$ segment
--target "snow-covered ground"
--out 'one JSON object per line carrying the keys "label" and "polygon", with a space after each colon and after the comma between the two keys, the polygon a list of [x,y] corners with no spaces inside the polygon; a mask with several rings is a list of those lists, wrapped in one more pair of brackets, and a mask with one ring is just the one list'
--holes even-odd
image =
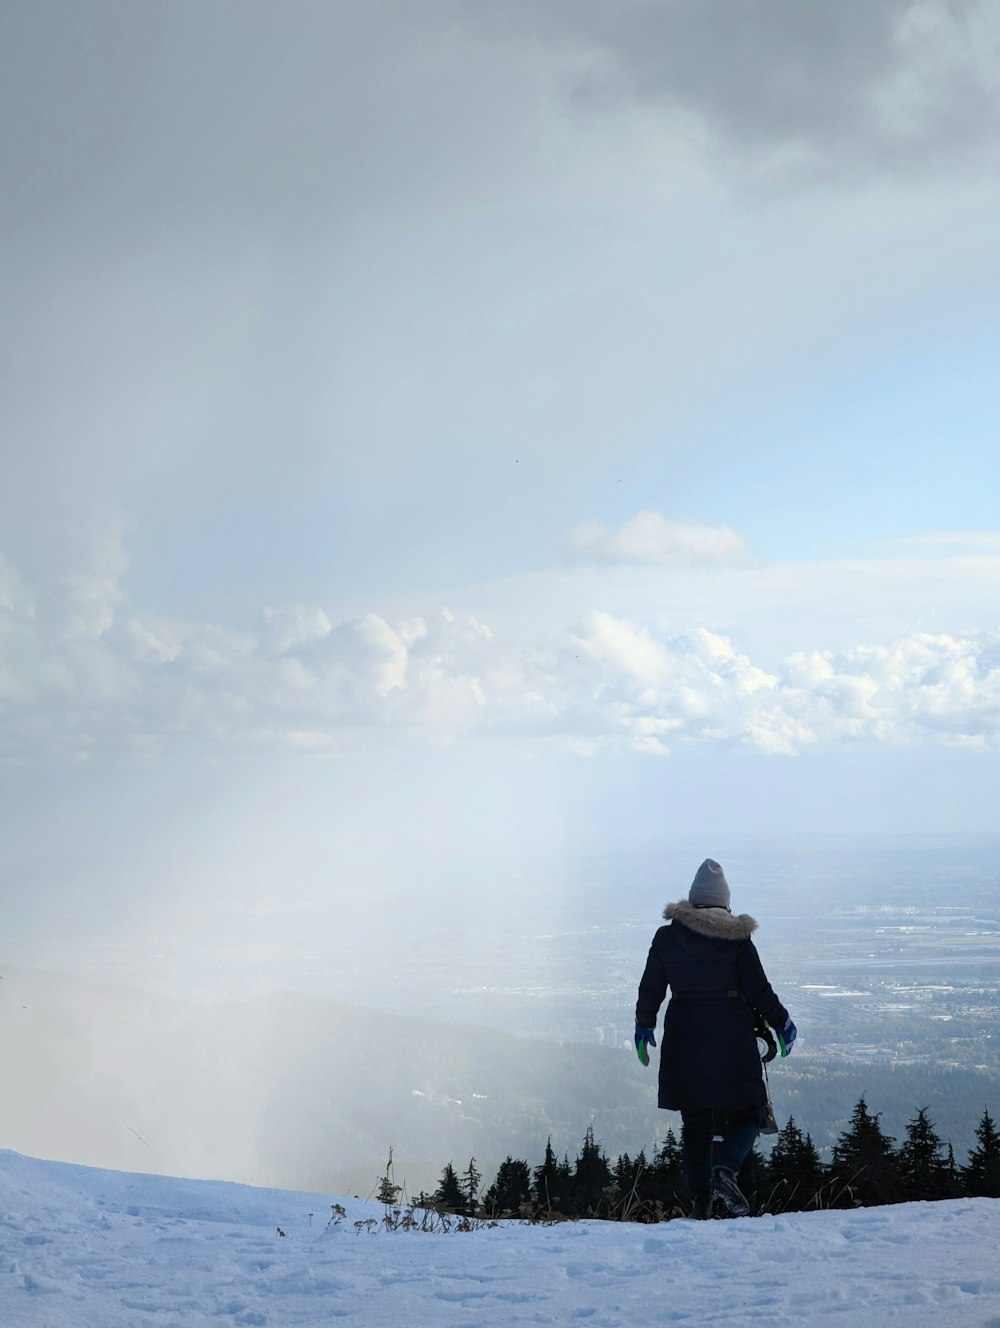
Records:
{"label": "snow-covered ground", "polygon": [[[346,1320],[363,1328],[408,1323],[439,1328],[585,1323],[603,1328],[634,1328],[639,1324],[864,1326],[897,1324],[917,1328],[1000,1328],[1000,1202],[985,1199],[706,1223],[677,1221],[657,1226],[571,1223],[546,1228],[510,1224],[469,1233],[357,1233],[354,1222],[383,1215],[380,1206],[350,1199],[96,1170],[0,1152],[0,1323],[5,1328],[191,1328],[212,1324],[316,1327]],[[348,1213],[338,1225],[328,1226],[335,1201]]]}

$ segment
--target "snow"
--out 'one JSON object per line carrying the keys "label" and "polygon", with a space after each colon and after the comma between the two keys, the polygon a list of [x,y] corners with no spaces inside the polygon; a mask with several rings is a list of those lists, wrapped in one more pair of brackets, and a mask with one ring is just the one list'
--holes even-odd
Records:
{"label": "snow", "polygon": [[[804,1325],[1000,1328],[1000,1277],[994,1261],[1000,1229],[1000,1201],[979,1199],[699,1223],[681,1220],[650,1226],[582,1222],[543,1227],[509,1223],[468,1233],[357,1232],[353,1223],[383,1216],[381,1206],[352,1199],[98,1170],[0,1152],[0,1323],[5,1328],[194,1328],[208,1324],[290,1328],[346,1322],[356,1328],[396,1328],[403,1323],[449,1328],[585,1323],[596,1328],[635,1328],[637,1324]],[[337,1226],[326,1226],[338,1201],[347,1215]]]}

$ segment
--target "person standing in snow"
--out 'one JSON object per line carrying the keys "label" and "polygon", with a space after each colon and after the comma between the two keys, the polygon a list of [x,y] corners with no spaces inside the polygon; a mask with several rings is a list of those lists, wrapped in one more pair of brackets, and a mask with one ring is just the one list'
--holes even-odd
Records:
{"label": "person standing in snow", "polygon": [[[668,923],[655,934],[637,994],[635,1044],[641,1064],[649,1065],[648,1046],[655,1046],[656,1018],[669,986],[671,994],[665,1015],[659,1074],[658,1107],[681,1112],[685,1174],[693,1199],[692,1218],[710,1218],[716,1198],[732,1216],[747,1216],[750,1206],[737,1185],[737,1176],[758,1135],[767,1098],[754,1028],[760,1019],[777,1031],[782,1056],[789,1053],[796,1036],[796,1027],[768,981],[751,936],[758,924],[749,914],[731,915],[729,885],[720,864],[709,858],[698,869],[686,900],[667,905],[663,914]],[[717,1117],[725,1120],[724,1133],[712,1162]]]}

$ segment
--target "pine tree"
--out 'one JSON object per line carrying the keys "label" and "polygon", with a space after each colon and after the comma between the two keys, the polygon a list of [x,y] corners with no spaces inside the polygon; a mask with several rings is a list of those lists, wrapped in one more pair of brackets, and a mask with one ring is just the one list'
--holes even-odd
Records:
{"label": "pine tree", "polygon": [[770,1180],[774,1191],[784,1191],[778,1198],[782,1208],[790,1206],[784,1201],[794,1197],[797,1186],[798,1154],[803,1142],[802,1132],[796,1124],[793,1117],[789,1117],[788,1121],[776,1137],[769,1159]]}
{"label": "pine tree", "polygon": [[776,1138],[769,1160],[768,1179],[771,1188],[767,1207],[772,1211],[800,1211],[815,1205],[824,1180],[823,1169],[819,1154],[809,1135],[804,1135],[791,1116]]}
{"label": "pine tree", "polygon": [[666,1136],[657,1156],[656,1165],[663,1170],[664,1175],[683,1175],[683,1147],[676,1137],[672,1127],[668,1127]]}
{"label": "pine tree", "polygon": [[612,1179],[620,1195],[627,1194],[637,1187],[640,1174],[645,1167],[645,1159],[641,1153],[634,1161],[626,1151],[620,1155],[616,1161],[612,1170]]}
{"label": "pine tree", "polygon": [[927,1115],[927,1108],[921,1108],[906,1127],[907,1138],[898,1151],[897,1158],[899,1173],[905,1197],[911,1200],[934,1200],[946,1197],[947,1185],[947,1164],[940,1154],[944,1145]]}
{"label": "pine tree", "polygon": [[465,1196],[458,1177],[450,1160],[446,1165],[442,1173],[438,1188],[433,1196],[435,1204],[454,1212],[463,1212],[465,1205]]}
{"label": "pine tree", "polygon": [[818,1207],[822,1205],[822,1190],[827,1178],[827,1170],[809,1132],[804,1137],[800,1158],[800,1173],[805,1192],[809,1195],[807,1207]]}
{"label": "pine tree", "polygon": [[393,1151],[390,1147],[385,1173],[379,1180],[376,1195],[376,1201],[388,1207],[395,1205],[403,1188],[394,1182]]}
{"label": "pine tree", "polygon": [[866,1101],[863,1095],[854,1108],[849,1126],[834,1146],[831,1167],[831,1177],[834,1183],[834,1201],[837,1206],[870,1206],[898,1202],[903,1196],[893,1148],[894,1138],[883,1133],[880,1127],[880,1114],[872,1115],[868,1110]]}
{"label": "pine tree", "polygon": [[945,1167],[944,1198],[957,1198],[962,1196],[963,1190],[960,1174],[956,1163],[953,1145],[948,1141]]}
{"label": "pine tree", "polygon": [[535,1169],[533,1179],[534,1189],[538,1204],[542,1209],[560,1212],[568,1216],[573,1216],[574,1208],[571,1194],[572,1172],[566,1156],[561,1162],[557,1160],[549,1138],[546,1145],[544,1160],[541,1166]]}
{"label": "pine tree", "polygon": [[652,1199],[650,1181],[651,1171],[643,1149],[633,1160],[628,1153],[621,1154],[617,1160],[612,1171],[612,1183],[613,1203],[608,1204],[609,1214],[619,1220],[639,1220],[640,1211],[647,1221],[650,1215]]}
{"label": "pine tree", "polygon": [[522,1205],[530,1201],[531,1177],[527,1161],[514,1160],[509,1154],[498,1170],[496,1179],[484,1196],[484,1204],[493,1214],[510,1213],[517,1213]]}
{"label": "pine tree", "polygon": [[543,1163],[535,1169],[533,1180],[536,1197],[540,1206],[545,1209],[554,1209],[561,1196],[559,1192],[559,1169],[556,1157],[549,1137],[546,1144]]}
{"label": "pine tree", "polygon": [[462,1176],[460,1184],[466,1212],[471,1215],[476,1211],[482,1177],[477,1167],[475,1157],[471,1157],[466,1171]]}
{"label": "pine tree", "polygon": [[978,1146],[970,1152],[967,1166],[961,1169],[961,1177],[965,1193],[969,1195],[995,1198],[1000,1197],[1000,1135],[988,1111],[984,1109],[983,1115],[975,1132]]}
{"label": "pine tree", "polygon": [[679,1215],[688,1211],[691,1200],[684,1174],[682,1148],[671,1127],[667,1131],[665,1139],[654,1159],[650,1172],[647,1194],[652,1201],[661,1205],[664,1215]]}
{"label": "pine tree", "polygon": [[388,1174],[380,1178],[376,1193],[376,1201],[389,1207],[397,1204],[402,1187],[393,1183]]}
{"label": "pine tree", "polygon": [[595,1213],[607,1188],[612,1182],[611,1170],[608,1161],[599,1144],[595,1141],[593,1127],[588,1125],[579,1156],[576,1160],[572,1181],[571,1193],[577,1213]]}

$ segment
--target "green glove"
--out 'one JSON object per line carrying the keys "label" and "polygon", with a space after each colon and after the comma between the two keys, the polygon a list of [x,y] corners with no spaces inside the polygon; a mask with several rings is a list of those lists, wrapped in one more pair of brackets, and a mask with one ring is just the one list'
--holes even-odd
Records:
{"label": "green glove", "polygon": [[781,1056],[784,1057],[790,1054],[797,1035],[797,1029],[790,1017],[784,1029],[779,1031],[777,1035],[781,1050]]}
{"label": "green glove", "polygon": [[648,1046],[657,1047],[654,1031],[636,1024],[634,1039],[638,1057],[641,1064],[645,1066],[649,1066]]}

